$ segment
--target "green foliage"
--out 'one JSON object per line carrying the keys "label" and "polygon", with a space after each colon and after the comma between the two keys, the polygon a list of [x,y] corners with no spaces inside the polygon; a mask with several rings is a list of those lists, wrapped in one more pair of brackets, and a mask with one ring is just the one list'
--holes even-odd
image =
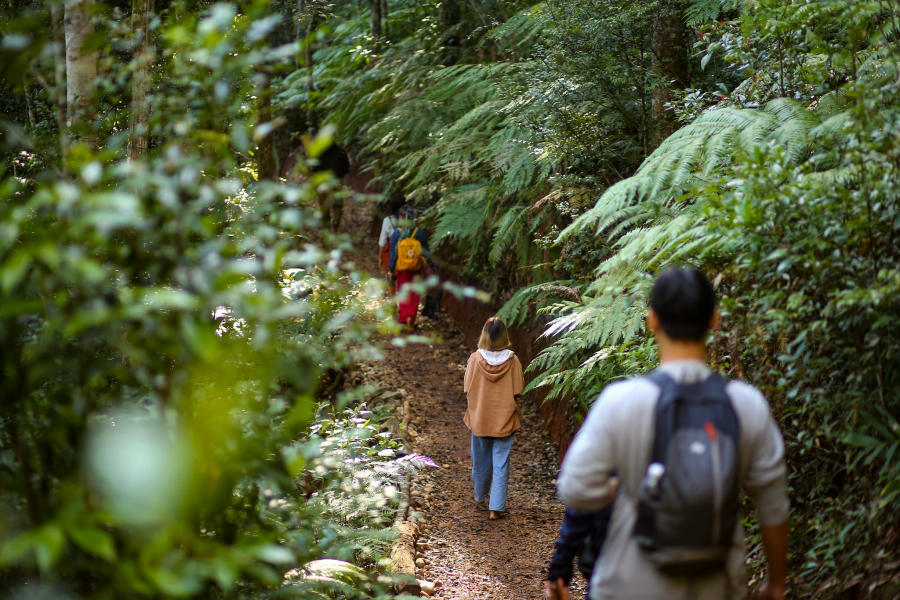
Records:
{"label": "green foliage", "polygon": [[[882,575],[870,557],[885,555],[900,526],[886,507],[897,499],[896,436],[896,350],[898,202],[895,160],[897,32],[883,2],[860,3],[851,14],[845,3],[822,2],[791,9],[784,4],[753,3],[739,24],[746,38],[770,50],[765,63],[719,107],[708,110],[666,139],[632,176],[612,186],[559,237],[560,244],[583,244],[584,233],[594,233],[610,252],[598,265],[579,302],[558,302],[540,310],[551,317],[544,334],[557,338],[533,363],[534,386],[548,386],[550,394],[590,400],[607,380],[648,369],[655,360],[648,352],[617,370],[633,350],[631,344],[647,344],[641,325],[650,276],[671,263],[701,266],[719,282],[726,333],[715,336],[713,360],[721,367],[764,386],[785,433],[796,522],[792,549],[804,562],[795,588],[809,594],[826,580],[864,577],[891,595],[890,575]],[[794,98],[773,98],[759,108],[739,108],[792,85]],[[803,23],[826,37],[791,45]],[[831,64],[814,54],[826,48],[845,70],[836,81]],[[726,30],[710,46],[731,44]],[[863,43],[857,32],[879,31]],[[777,76],[767,78],[766,69],[775,67]],[[522,314],[512,302],[507,312]],[[744,55],[735,48],[729,60]]]}
{"label": "green foliage", "polygon": [[735,10],[739,8],[742,3],[741,0],[690,0],[684,10],[686,24],[690,26],[699,26],[715,20],[721,13]]}
{"label": "green foliage", "polygon": [[[475,28],[465,42],[466,59],[445,66],[431,5],[412,8],[400,3],[389,11],[401,11],[413,26],[396,36],[378,54],[367,41],[367,15],[338,14],[328,42],[315,54],[311,78],[316,84],[315,110],[326,113],[322,120],[335,124],[345,145],[352,147],[389,193],[402,191],[415,203],[429,208],[428,218],[436,227],[432,242],[466,249],[462,275],[491,281],[494,290],[561,276],[548,264],[535,268],[542,258],[555,258],[556,250],[527,243],[527,239],[551,236],[567,225],[570,215],[562,205],[532,200],[547,194],[546,181],[555,173],[572,172],[584,180],[592,180],[594,168],[632,170],[647,143],[648,105],[650,56],[639,48],[648,41],[647,29],[653,6],[589,1],[574,3],[544,3],[528,7],[505,1],[499,11],[510,18],[489,28]],[[311,100],[303,88],[310,80],[305,69],[289,76],[279,96],[287,105]],[[636,81],[640,84],[624,102],[620,87],[633,88]],[[622,38],[623,26],[630,37]]]}
{"label": "green foliage", "polygon": [[[54,597],[125,598],[225,598],[278,596],[377,597],[386,589],[376,578],[389,537],[392,500],[401,476],[417,464],[382,427],[385,409],[339,408],[362,397],[325,398],[324,376],[378,355],[370,341],[384,315],[369,308],[380,287],[365,283],[346,258],[347,240],[319,231],[318,198],[335,193],[337,181],[309,172],[302,184],[256,181],[256,144],[270,132],[271,124],[257,122],[258,72],[293,57],[296,47],[269,48],[265,40],[280,19],[262,4],[216,4],[197,11],[175,3],[157,19],[156,94],[150,124],[152,146],[146,157],[125,161],[123,134],[101,129],[96,146],[71,145],[61,157],[43,149],[60,147],[55,129],[27,127],[28,137],[4,136],[5,149],[29,162],[5,165],[0,182],[0,362],[0,589],[5,597],[44,587]],[[3,55],[26,74],[45,63],[45,36],[27,36],[12,46],[6,31]],[[128,66],[109,61],[106,74],[116,84],[99,91],[108,102],[129,78]],[[331,142],[325,134],[310,142],[310,154]],[[284,574],[299,565],[305,574],[285,585]],[[323,571],[323,558],[342,562],[342,569]]]}
{"label": "green foliage", "polygon": [[[671,107],[684,126],[654,149],[653,90],[660,85],[653,66],[653,32],[658,3],[605,0],[552,0],[532,6],[496,11],[509,19],[480,30],[467,21],[454,30],[467,31],[457,61],[444,60],[434,6],[397,4],[408,24],[378,49],[365,42],[366,16],[339,12],[328,43],[315,56],[316,106],[388,192],[401,191],[427,210],[435,244],[467,266],[461,273],[512,295],[500,314],[516,324],[538,320],[550,344],[532,363],[533,388],[544,387],[551,397],[569,397],[581,411],[608,381],[647,370],[657,359],[643,327],[646,296],[653,274],[671,263],[701,266],[716,280],[729,333],[715,335],[712,358],[716,366],[765,386],[786,435],[799,527],[793,550],[806,561],[800,576],[810,591],[827,577],[841,579],[867,568],[862,553],[838,549],[889,545],[899,526],[883,512],[896,498],[896,432],[870,416],[896,413],[892,358],[895,351],[896,184],[891,171],[898,31],[895,9],[885,2],[691,0],[681,4],[696,59],[690,70],[691,85]],[[843,511],[854,525],[833,525],[827,516]]]}

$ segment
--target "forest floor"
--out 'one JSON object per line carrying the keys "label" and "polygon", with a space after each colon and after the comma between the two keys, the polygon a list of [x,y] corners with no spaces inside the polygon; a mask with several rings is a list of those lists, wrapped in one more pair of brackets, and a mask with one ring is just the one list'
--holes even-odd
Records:
{"label": "forest floor", "polygon": [[[420,532],[417,542],[418,578],[436,583],[435,598],[469,600],[526,600],[543,598],[543,581],[563,514],[563,505],[555,498],[556,449],[540,423],[535,406],[525,401],[522,408],[522,429],[517,432],[512,449],[507,510],[502,519],[490,522],[487,512],[475,508],[469,453],[470,433],[462,421],[467,404],[461,388],[468,354],[476,349],[465,347],[460,329],[444,311],[434,320],[419,316],[420,333],[432,339],[427,343],[415,343],[400,347],[385,345],[383,362],[368,366],[378,384],[394,390],[405,389],[410,400],[410,443],[412,451],[431,457],[440,467],[418,473],[413,485]],[[341,229],[355,239],[355,262],[365,273],[378,274],[376,243],[370,234],[372,214],[371,203],[348,201],[345,207]],[[585,583],[579,573],[573,583],[572,598],[584,597]]]}

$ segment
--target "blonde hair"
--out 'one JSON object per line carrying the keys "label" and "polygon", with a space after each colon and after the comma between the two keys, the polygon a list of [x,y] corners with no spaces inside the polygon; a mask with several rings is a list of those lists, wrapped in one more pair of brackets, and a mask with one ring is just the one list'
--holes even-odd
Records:
{"label": "blonde hair", "polygon": [[486,322],[482,330],[478,343],[478,348],[490,351],[495,351],[507,349],[512,345],[510,341],[508,330],[502,320],[497,317],[491,317]]}

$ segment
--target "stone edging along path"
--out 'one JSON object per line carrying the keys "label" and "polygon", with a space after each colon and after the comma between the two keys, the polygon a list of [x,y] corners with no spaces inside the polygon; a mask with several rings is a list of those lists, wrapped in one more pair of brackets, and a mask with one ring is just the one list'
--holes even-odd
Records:
{"label": "stone edging along path", "polygon": [[[405,593],[460,600],[525,600],[542,598],[542,581],[564,511],[554,494],[558,449],[543,429],[535,406],[525,400],[522,407],[522,428],[517,434],[512,448],[507,512],[502,520],[492,521],[474,504],[469,453],[470,433],[462,422],[466,404],[461,388],[466,360],[473,349],[464,345],[461,331],[445,312],[436,321],[420,317],[420,332],[435,341],[387,348],[383,362],[363,366],[368,380],[403,397],[398,407],[399,433],[410,451],[430,457],[439,466],[418,472],[401,495],[408,503],[408,507],[402,502],[395,525],[398,535],[392,551],[393,571],[408,574]],[[376,242],[368,234],[371,215],[368,204],[347,202],[342,228],[357,239],[356,262],[368,273],[377,273]],[[584,582],[577,576],[571,597],[584,596]]]}

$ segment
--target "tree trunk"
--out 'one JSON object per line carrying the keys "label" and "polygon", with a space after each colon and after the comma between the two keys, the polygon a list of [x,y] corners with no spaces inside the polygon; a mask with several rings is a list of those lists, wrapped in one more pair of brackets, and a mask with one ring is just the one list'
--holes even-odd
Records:
{"label": "tree trunk", "polygon": [[438,18],[439,30],[442,36],[441,43],[442,47],[441,54],[441,63],[445,65],[455,64],[459,60],[460,50],[460,33],[461,11],[459,0],[443,0],[440,5]]}
{"label": "tree trunk", "polygon": [[662,0],[654,19],[653,28],[653,69],[656,80],[653,87],[651,111],[656,122],[655,146],[678,127],[673,111],[666,108],[666,104],[674,100],[673,88],[684,88],[689,85],[687,35],[683,16],[678,0]]}
{"label": "tree trunk", "polygon": [[68,146],[67,90],[66,71],[67,64],[66,59],[65,22],[64,6],[58,2],[51,2],[50,6],[53,37],[52,49],[54,62],[54,88],[53,98],[55,109],[60,149],[61,164],[64,164]]}
{"label": "tree trunk", "polygon": [[[273,156],[273,131],[266,131],[258,141],[257,154],[257,168],[258,180],[274,180],[275,176]],[[258,98],[258,127],[270,124],[272,120],[271,107],[271,93],[270,76],[263,66],[258,74],[259,82],[257,94]]]}
{"label": "tree trunk", "polygon": [[370,12],[371,34],[374,39],[375,46],[379,47],[379,42],[382,36],[382,4],[381,0],[370,0]]}
{"label": "tree trunk", "polygon": [[313,51],[312,43],[313,21],[313,15],[307,16],[306,31],[306,39],[304,53],[304,57],[307,73],[307,127],[311,128],[313,123],[312,104],[312,96],[314,88]]}
{"label": "tree trunk", "polygon": [[150,93],[152,80],[151,71],[155,53],[149,26],[154,8],[152,0],[132,0],[132,27],[135,38],[134,61],[134,69],[132,87],[131,120],[129,133],[128,150],[129,160],[137,160],[147,153],[149,146],[149,122],[151,103]]}
{"label": "tree trunk", "polygon": [[95,95],[97,72],[97,53],[84,50],[85,43],[93,33],[92,12],[93,0],[65,0],[65,34],[66,56],[67,116],[70,133],[74,139],[92,146],[96,146],[96,131],[93,123],[96,116]]}

